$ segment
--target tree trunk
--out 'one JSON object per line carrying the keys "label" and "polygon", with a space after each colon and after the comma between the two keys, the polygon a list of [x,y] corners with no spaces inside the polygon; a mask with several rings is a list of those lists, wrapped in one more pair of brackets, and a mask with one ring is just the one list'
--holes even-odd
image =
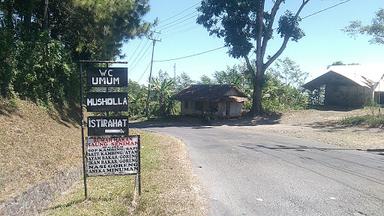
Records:
{"label": "tree trunk", "polygon": [[[262,103],[262,92],[264,80],[264,72],[265,70],[263,61],[264,57],[263,58],[264,54],[263,53],[259,53],[259,55],[256,55],[256,67],[255,76],[253,76],[253,99],[251,111],[252,116],[254,116],[262,114],[263,110]],[[257,51],[261,49],[260,47]]]}
{"label": "tree trunk", "polygon": [[7,1],[3,4],[5,4],[4,16],[5,20],[5,27],[4,36],[6,46],[2,47],[1,56],[7,56],[0,61],[2,65],[2,71],[0,71],[0,90],[1,96],[5,97],[9,97],[10,95],[10,85],[12,78],[13,74],[12,67],[13,56],[14,36],[14,24],[13,20],[14,2],[12,1]]}
{"label": "tree trunk", "polygon": [[251,113],[253,117],[258,115],[262,113],[263,112],[262,103],[262,83],[263,85],[262,79],[259,78],[261,77],[256,77],[256,80],[254,80],[253,85],[253,89],[252,104]]}

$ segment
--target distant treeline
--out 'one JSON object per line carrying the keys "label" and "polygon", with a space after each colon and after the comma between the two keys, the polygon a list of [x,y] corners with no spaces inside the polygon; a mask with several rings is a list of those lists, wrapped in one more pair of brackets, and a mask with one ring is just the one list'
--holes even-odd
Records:
{"label": "distant treeline", "polygon": [[81,59],[98,59],[109,60],[113,59],[121,54],[120,50],[124,41],[143,35],[148,31],[150,24],[142,21],[142,17],[149,11],[148,0],[132,0],[122,1],[100,0],[96,1],[90,0],[2,0],[0,4],[0,93],[2,97],[9,97],[14,95],[41,103],[72,101],[79,98],[79,72],[77,62]]}

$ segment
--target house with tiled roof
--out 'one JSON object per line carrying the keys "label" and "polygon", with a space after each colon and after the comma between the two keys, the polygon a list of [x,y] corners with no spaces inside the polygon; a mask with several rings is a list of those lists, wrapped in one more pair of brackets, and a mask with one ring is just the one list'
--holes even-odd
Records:
{"label": "house with tiled roof", "polygon": [[214,115],[220,117],[226,117],[228,118],[241,116],[243,109],[244,102],[247,100],[247,96],[236,87],[232,85],[201,85],[192,85],[185,89],[184,89],[174,96],[174,99],[181,101],[181,111],[182,115]]}

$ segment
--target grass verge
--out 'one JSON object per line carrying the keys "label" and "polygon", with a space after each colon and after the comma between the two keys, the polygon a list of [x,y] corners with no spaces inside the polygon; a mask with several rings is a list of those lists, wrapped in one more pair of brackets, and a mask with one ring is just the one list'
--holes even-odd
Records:
{"label": "grass verge", "polygon": [[134,176],[125,176],[97,177],[89,178],[89,199],[84,202],[82,182],[78,182],[68,193],[61,196],[48,208],[43,213],[43,215],[205,215],[205,208],[202,201],[200,189],[197,186],[194,178],[191,173],[191,169],[187,159],[187,154],[184,145],[178,140],[166,136],[140,131],[132,131],[131,134],[141,134],[142,150],[142,194],[138,201],[137,209],[133,209],[132,204],[134,189]]}
{"label": "grass verge", "polygon": [[342,125],[351,126],[361,126],[372,127],[383,128],[384,126],[384,115],[365,115],[361,116],[357,116],[347,117],[341,120],[340,122]]}

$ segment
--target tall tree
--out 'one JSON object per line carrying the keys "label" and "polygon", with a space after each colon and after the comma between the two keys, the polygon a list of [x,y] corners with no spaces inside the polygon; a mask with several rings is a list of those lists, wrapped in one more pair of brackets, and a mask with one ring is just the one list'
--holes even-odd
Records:
{"label": "tall tree", "polygon": [[349,26],[348,26],[343,30],[353,36],[357,35],[358,34],[364,34],[372,36],[372,38],[370,41],[371,43],[382,44],[384,45],[384,9],[380,9],[380,10],[376,12],[376,16],[375,17],[370,25],[363,25],[361,21],[352,21]]}
{"label": "tall tree", "polygon": [[204,74],[204,76],[203,74],[200,78],[200,82],[198,83],[205,84],[214,84],[213,80],[208,76]]}
{"label": "tall tree", "polygon": [[11,89],[23,97],[47,101],[53,98],[62,100],[64,95],[77,96],[78,74],[74,63],[81,59],[113,59],[120,55],[123,42],[145,34],[151,25],[141,19],[149,10],[148,0],[48,0],[0,0],[0,90],[1,96],[9,96]]}
{"label": "tall tree", "polygon": [[[311,0],[305,0],[297,1],[299,4],[294,12],[288,10],[279,17],[277,32],[283,40],[279,49],[273,55],[267,55],[268,42],[272,39],[275,31],[274,24],[280,6],[286,2],[282,0],[271,1],[272,5],[270,11],[266,10],[266,5],[265,0],[202,0],[201,5],[198,9],[200,13],[197,19],[197,23],[201,24],[208,30],[211,35],[215,35],[220,38],[224,38],[225,44],[229,49],[229,53],[232,57],[239,58],[244,58],[247,64],[248,71],[252,77],[253,89],[253,96],[251,115],[257,115],[263,111],[261,100],[262,100],[262,89],[265,79],[265,71],[282,53],[290,40],[297,41],[304,36],[303,31],[299,28],[300,14],[304,7]],[[248,56],[252,53],[256,54],[256,65],[254,68]]]}
{"label": "tall tree", "polygon": [[177,91],[181,91],[181,90],[186,88],[191,85],[195,83],[187,73],[183,72],[178,76],[177,75],[176,82],[176,89]]}

